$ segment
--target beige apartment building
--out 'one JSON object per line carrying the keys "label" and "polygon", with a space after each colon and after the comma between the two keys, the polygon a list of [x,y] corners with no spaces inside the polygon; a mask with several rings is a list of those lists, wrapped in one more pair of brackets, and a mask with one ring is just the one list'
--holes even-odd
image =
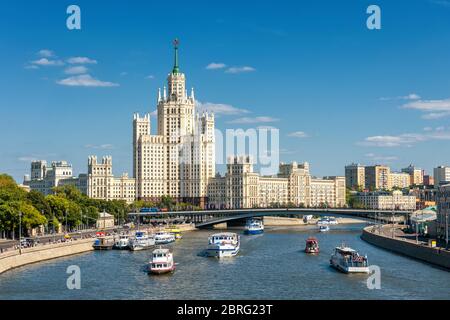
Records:
{"label": "beige apartment building", "polygon": [[96,156],[90,156],[88,160],[88,170],[87,195],[93,199],[112,200],[124,200],[128,203],[132,203],[135,199],[136,190],[135,179],[131,178],[125,173],[120,177],[114,177],[112,170],[112,158],[109,156],[103,157],[101,162],[98,161]]}
{"label": "beige apartment building", "polygon": [[416,197],[412,195],[403,195],[402,191],[396,190],[391,193],[386,191],[364,192],[357,193],[357,199],[364,207],[368,209],[383,210],[416,210]]}
{"label": "beige apartment building", "polygon": [[396,172],[391,172],[389,178],[389,189],[395,188],[399,188],[403,189],[404,188],[408,188],[411,184],[411,177],[409,173],[401,172],[400,173]]}
{"label": "beige apartment building", "polygon": [[355,190],[358,189],[364,189],[366,184],[365,183],[365,166],[364,166],[360,164],[350,164],[352,165],[347,165],[345,168],[345,173],[346,183],[347,187],[349,187]]}
{"label": "beige apartment building", "polygon": [[208,189],[208,208],[225,208],[230,209],[251,208],[294,205],[294,206],[317,207],[325,206],[332,207],[343,207],[345,203],[345,177],[328,177],[323,179],[311,178],[308,163],[299,164],[295,162],[291,164],[280,163],[280,173],[276,176],[261,176],[253,171],[253,165],[250,156],[229,157],[227,165],[227,172],[224,177],[217,175],[209,180]]}
{"label": "beige apartment building", "polygon": [[378,190],[383,189],[388,190],[391,188],[390,183],[390,168],[386,166],[380,165],[373,166],[365,166],[365,187],[369,189]]}
{"label": "beige apartment building", "polygon": [[420,168],[418,168],[411,164],[411,165],[406,168],[403,168],[401,171],[408,174],[410,177],[409,185],[423,185],[424,181],[424,171]]}

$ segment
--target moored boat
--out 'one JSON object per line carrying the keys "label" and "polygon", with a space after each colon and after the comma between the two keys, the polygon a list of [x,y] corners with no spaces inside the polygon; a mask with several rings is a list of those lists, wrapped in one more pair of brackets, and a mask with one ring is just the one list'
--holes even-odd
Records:
{"label": "moored boat", "polygon": [[305,252],[308,253],[312,254],[319,253],[319,243],[316,237],[309,237],[306,241]]}
{"label": "moored boat", "polygon": [[156,233],[155,234],[154,238],[155,240],[155,244],[157,245],[162,244],[166,244],[174,242],[176,240],[175,235],[169,232],[164,231],[160,231]]}
{"label": "moored boat", "polygon": [[137,231],[135,234],[134,238],[132,238],[129,242],[129,249],[133,251],[137,251],[147,249],[155,245],[155,240],[153,237],[149,236],[147,232],[143,231]]}
{"label": "moored boat", "polygon": [[258,219],[248,219],[245,226],[245,230],[244,233],[249,235],[260,234],[264,232],[264,225],[262,220]]}
{"label": "moored boat", "polygon": [[151,259],[148,266],[148,272],[154,274],[163,274],[173,272],[175,269],[175,265],[173,257],[173,253],[169,249],[160,248],[153,250]]}
{"label": "moored boat", "polygon": [[105,237],[98,237],[95,241],[93,245],[94,250],[108,250],[112,249],[113,245],[114,245],[113,240]]}
{"label": "moored boat", "polygon": [[322,232],[326,232],[330,230],[329,226],[327,225],[320,225],[319,227],[319,231]]}
{"label": "moored boat", "polygon": [[340,271],[346,273],[368,273],[370,272],[368,264],[368,260],[367,256],[362,256],[355,250],[349,247],[342,245],[335,248],[335,250],[331,257],[330,261],[330,265]]}
{"label": "moored boat", "polygon": [[182,237],[181,230],[177,228],[173,227],[168,227],[170,228],[166,228],[165,231],[170,233],[174,235],[176,240],[182,239]]}
{"label": "moored boat", "polygon": [[118,240],[114,243],[113,248],[114,249],[118,250],[122,250],[129,249],[130,239],[128,235],[120,235]]}
{"label": "moored boat", "polygon": [[226,233],[222,233],[214,234],[209,237],[209,243],[208,247],[206,251],[208,256],[216,257],[220,258],[227,257],[232,257],[237,255],[240,249],[240,236],[235,233],[230,233],[224,232]]}

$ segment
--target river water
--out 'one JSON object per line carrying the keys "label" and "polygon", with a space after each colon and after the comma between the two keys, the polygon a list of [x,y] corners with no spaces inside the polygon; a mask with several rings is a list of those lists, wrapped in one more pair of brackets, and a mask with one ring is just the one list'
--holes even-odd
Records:
{"label": "river water", "polygon": [[[222,260],[202,256],[208,237],[214,230],[186,232],[182,239],[171,245],[178,268],[173,275],[149,276],[146,272],[146,265],[151,251],[130,252],[126,251],[96,251],[21,267],[0,275],[0,299],[450,299],[450,273],[430,265],[377,248],[360,240],[362,224],[332,226],[329,233],[318,233],[316,227],[266,227],[266,232],[261,235],[247,236],[242,234],[242,229],[233,230],[241,234],[241,253],[233,258]],[[343,242],[369,257],[369,264],[381,267],[381,289],[368,290],[366,282],[368,275],[347,275],[337,272],[329,266],[329,259],[334,247]],[[79,265],[81,272],[81,290],[67,290],[66,282],[69,275],[66,271],[70,265]],[[306,238],[312,235],[319,239],[321,251],[319,255],[307,255],[303,252]]]}

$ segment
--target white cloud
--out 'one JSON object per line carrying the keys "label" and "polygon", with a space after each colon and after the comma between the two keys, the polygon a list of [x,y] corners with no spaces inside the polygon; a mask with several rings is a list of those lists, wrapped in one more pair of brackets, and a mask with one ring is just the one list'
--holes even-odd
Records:
{"label": "white cloud", "polygon": [[401,107],[405,109],[409,109],[418,110],[425,113],[422,117],[424,119],[430,120],[443,118],[449,116],[450,116],[450,97],[449,99],[435,100],[419,100],[407,103]]}
{"label": "white cloud", "polygon": [[265,123],[276,122],[280,120],[278,119],[266,116],[260,116],[258,117],[245,117],[236,119],[228,122],[228,123],[233,124],[246,124],[261,123]]}
{"label": "white cloud", "polygon": [[67,62],[70,64],[97,64],[97,61],[89,58],[87,57],[72,57],[67,60]]}
{"label": "white cloud", "polygon": [[88,72],[88,68],[87,68],[84,66],[73,66],[75,67],[70,67],[65,69],[65,73],[70,75],[83,74]]}
{"label": "white cloud", "polygon": [[64,85],[64,86],[83,87],[116,87],[120,85],[116,83],[102,81],[94,78],[90,75],[89,74],[85,74],[83,75],[79,75],[71,77],[61,80],[57,81],[57,84]]}
{"label": "white cloud", "polygon": [[356,143],[361,146],[384,147],[388,148],[391,147],[411,147],[416,144],[420,142],[428,141],[433,140],[450,140],[450,130],[444,127],[440,127],[434,128],[426,127],[424,129],[424,133],[418,133],[402,134],[393,136],[391,135],[375,136],[367,137],[364,141]]}
{"label": "white cloud", "polygon": [[19,161],[26,162],[30,162],[37,161],[36,157],[30,156],[21,156],[23,157],[19,157],[18,160]]}
{"label": "white cloud", "polygon": [[58,60],[50,60],[46,58],[41,58],[41,59],[30,62],[34,65],[41,66],[61,66],[65,64],[62,61]]}
{"label": "white cloud", "polygon": [[397,156],[385,156],[379,155],[372,153],[367,153],[369,154],[365,154],[365,157],[372,159],[370,160],[379,161],[385,161],[387,162],[399,160]]}
{"label": "white cloud", "polygon": [[228,68],[225,72],[227,73],[234,74],[250,72],[252,72],[256,71],[256,69],[252,67],[248,66],[245,66],[241,67],[232,67]]}
{"label": "white cloud", "polygon": [[39,67],[35,65],[27,65],[23,68],[28,69],[39,69]]}
{"label": "white cloud", "polygon": [[415,93],[411,93],[405,96],[389,97],[383,97],[379,99],[382,101],[399,100],[418,100],[422,98],[417,94]]}
{"label": "white cloud", "polygon": [[206,67],[207,70],[213,70],[222,69],[226,67],[226,64],[222,63],[213,63],[215,62],[211,63],[207,66]]}
{"label": "white cloud", "polygon": [[43,49],[41,50],[37,53],[39,56],[47,58],[54,57],[54,52],[50,50],[46,49]]}
{"label": "white cloud", "polygon": [[150,113],[150,116],[156,117],[158,112],[159,111],[155,110],[154,111]]}
{"label": "white cloud", "polygon": [[153,75],[149,75],[145,78],[148,79],[153,79],[156,77]]}
{"label": "white cloud", "polygon": [[86,147],[85,148],[91,149],[95,149],[108,150],[112,149],[115,147],[111,144],[106,144],[96,145],[88,144],[84,146]]}
{"label": "white cloud", "polygon": [[301,138],[305,138],[309,137],[309,135],[302,131],[297,131],[295,132],[289,133],[288,136],[290,137]]}
{"label": "white cloud", "polygon": [[237,108],[233,106],[227,104],[223,104],[211,103],[209,102],[203,103],[199,101],[196,101],[196,107],[199,112],[208,111],[208,112],[212,112],[216,114],[231,115],[236,115],[250,113],[250,111],[243,109]]}

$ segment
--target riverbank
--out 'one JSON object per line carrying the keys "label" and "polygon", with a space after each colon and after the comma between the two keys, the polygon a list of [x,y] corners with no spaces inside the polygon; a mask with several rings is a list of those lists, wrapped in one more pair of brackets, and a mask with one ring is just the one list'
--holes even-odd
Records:
{"label": "riverbank", "polygon": [[370,226],[363,229],[361,239],[373,245],[393,252],[429,263],[450,270],[450,251],[431,247],[405,238],[397,237],[393,238],[389,236],[390,227],[385,227],[386,231],[376,232],[376,226]]}
{"label": "riverbank", "polygon": [[52,244],[36,247],[22,249],[21,255],[18,250],[7,252],[0,255],[0,274],[11,269],[30,264],[62,257],[88,252],[93,250],[92,243],[93,245],[93,239],[86,239],[82,240],[78,240],[64,243]]}
{"label": "riverbank", "polygon": [[[310,220],[310,221],[305,223],[303,219],[299,218],[276,217],[275,217],[268,216],[264,217],[264,225],[267,226],[297,226],[314,225],[317,223],[317,219]],[[367,222],[365,221],[360,219],[348,218],[336,218],[339,224],[359,224]]]}

